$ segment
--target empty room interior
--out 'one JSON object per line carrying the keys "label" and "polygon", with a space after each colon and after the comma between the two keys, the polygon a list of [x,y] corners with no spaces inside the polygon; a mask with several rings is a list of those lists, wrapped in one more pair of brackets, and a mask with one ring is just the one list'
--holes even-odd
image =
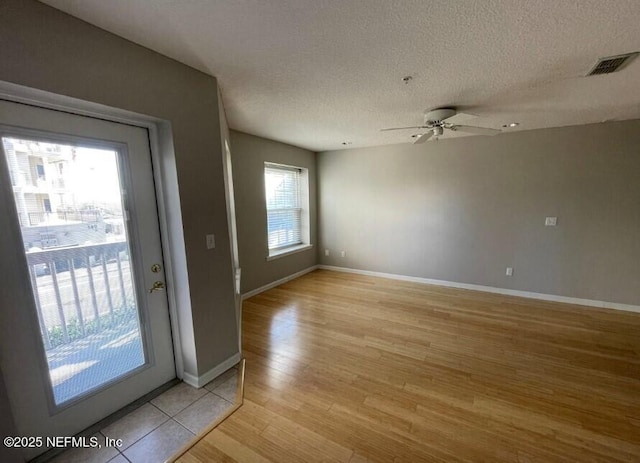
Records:
{"label": "empty room interior", "polygon": [[640,3],[636,0],[457,0],[446,2],[427,0],[190,0],[2,0],[0,38],[0,425],[2,462],[415,462],[640,462]]}

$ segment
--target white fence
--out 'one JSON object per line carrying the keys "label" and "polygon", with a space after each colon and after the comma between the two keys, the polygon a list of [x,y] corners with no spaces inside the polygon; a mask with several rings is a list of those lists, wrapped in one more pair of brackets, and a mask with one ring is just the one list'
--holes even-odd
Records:
{"label": "white fence", "polygon": [[86,245],[30,252],[26,254],[28,262],[40,329],[46,349],[50,349],[101,331],[136,316],[135,294],[129,256],[128,243],[118,242]]}

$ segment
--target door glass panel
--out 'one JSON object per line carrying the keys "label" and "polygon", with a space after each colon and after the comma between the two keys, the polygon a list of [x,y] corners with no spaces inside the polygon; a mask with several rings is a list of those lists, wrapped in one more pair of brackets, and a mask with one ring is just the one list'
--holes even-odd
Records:
{"label": "door glass panel", "polygon": [[140,326],[130,249],[123,204],[122,183],[119,167],[119,154],[114,150],[82,147],[3,136],[2,141],[11,181],[33,293],[55,404],[61,405],[109,383],[147,363]]}

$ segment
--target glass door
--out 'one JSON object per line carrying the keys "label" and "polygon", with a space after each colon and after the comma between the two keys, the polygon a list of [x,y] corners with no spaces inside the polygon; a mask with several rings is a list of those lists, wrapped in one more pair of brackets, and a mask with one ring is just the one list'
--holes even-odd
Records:
{"label": "glass door", "polygon": [[[145,129],[8,102],[0,102],[0,130],[2,150],[2,197],[9,232],[0,247],[5,265],[12,265],[15,284],[27,294],[18,303],[3,295],[3,306],[9,302],[9,322],[2,334],[10,338],[13,347],[24,345],[26,349],[3,355],[3,370],[18,428],[23,435],[46,436],[72,435],[175,376],[161,251],[148,135]],[[40,382],[32,372],[26,374],[23,369],[5,368],[5,363],[21,363],[40,367]],[[23,395],[25,381],[38,390],[36,404]],[[10,321],[17,316],[31,328],[24,332],[19,321]]]}
{"label": "glass door", "polygon": [[125,219],[124,190],[120,168],[123,163],[117,149],[47,142],[36,136],[3,136],[2,144],[9,171],[21,234],[40,331],[45,351],[53,401],[56,407],[79,398],[141,367],[147,360],[140,323],[129,239]]}

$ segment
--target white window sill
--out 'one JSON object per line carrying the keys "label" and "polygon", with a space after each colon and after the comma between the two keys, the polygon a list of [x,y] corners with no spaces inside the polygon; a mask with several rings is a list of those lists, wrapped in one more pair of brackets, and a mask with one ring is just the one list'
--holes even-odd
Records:
{"label": "white window sill", "polygon": [[274,251],[270,251],[269,256],[266,257],[266,260],[269,261],[283,257],[310,249],[314,246],[310,244],[302,244]]}

